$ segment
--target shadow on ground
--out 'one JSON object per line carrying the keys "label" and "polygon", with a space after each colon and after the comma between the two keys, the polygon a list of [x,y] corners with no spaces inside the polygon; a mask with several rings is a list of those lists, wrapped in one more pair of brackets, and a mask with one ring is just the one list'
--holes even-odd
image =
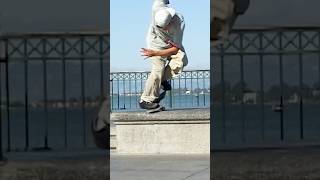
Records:
{"label": "shadow on ground", "polygon": [[255,179],[264,180],[281,180],[320,179],[320,147],[302,147],[300,148],[285,149],[253,150],[244,150],[223,152],[223,151],[211,153],[211,180],[257,180]]}

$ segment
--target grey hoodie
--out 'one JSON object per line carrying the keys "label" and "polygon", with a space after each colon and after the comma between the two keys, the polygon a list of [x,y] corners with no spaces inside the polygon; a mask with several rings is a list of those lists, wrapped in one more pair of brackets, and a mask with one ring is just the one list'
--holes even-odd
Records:
{"label": "grey hoodie", "polygon": [[183,51],[184,51],[183,45],[182,44],[183,34],[185,26],[185,24],[183,16],[178,11],[173,18],[170,26],[168,30],[169,31],[164,31],[163,29],[159,28],[155,25],[154,18],[157,11],[163,8],[170,7],[168,6],[169,2],[168,0],[154,0],[154,2],[152,8],[152,17],[150,26],[148,31],[146,41],[147,39],[147,48],[158,50],[161,50],[169,48],[172,46],[169,42],[173,43]]}

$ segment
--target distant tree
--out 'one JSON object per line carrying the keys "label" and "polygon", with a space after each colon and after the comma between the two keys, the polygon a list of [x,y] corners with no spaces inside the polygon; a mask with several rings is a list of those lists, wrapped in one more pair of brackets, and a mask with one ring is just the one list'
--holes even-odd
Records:
{"label": "distant tree", "polygon": [[[293,96],[296,94],[300,95],[300,86],[290,86],[286,83],[284,83],[282,87],[282,97],[284,101],[288,100]],[[276,84],[278,85],[271,86],[271,88],[265,93],[265,97],[267,101],[280,101],[281,92],[281,88],[280,84]],[[311,97],[312,96],[312,92],[310,88],[307,84],[303,84],[301,90],[301,94],[303,97],[307,99]]]}
{"label": "distant tree", "polygon": [[275,85],[271,86],[269,90],[265,92],[265,100],[268,101],[279,101],[280,97],[280,86],[278,85]]}
{"label": "distant tree", "polygon": [[252,90],[248,88],[248,87],[247,83],[243,82],[239,82],[237,83],[232,87],[231,92],[233,95],[236,101],[241,101],[242,99],[242,89],[243,87],[243,92],[252,92]]}
{"label": "distant tree", "polygon": [[230,101],[231,99],[230,93],[227,93],[231,91],[231,86],[229,82],[226,82],[223,84],[221,82],[219,83],[214,85],[211,91],[211,92],[213,95],[214,102],[221,102],[222,100],[223,93],[222,91],[222,87],[224,86],[225,91],[225,95],[226,101]]}

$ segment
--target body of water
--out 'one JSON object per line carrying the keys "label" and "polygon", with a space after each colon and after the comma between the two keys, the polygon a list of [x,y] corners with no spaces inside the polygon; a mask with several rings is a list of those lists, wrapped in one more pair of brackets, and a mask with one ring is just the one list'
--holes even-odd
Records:
{"label": "body of water", "polygon": [[26,118],[26,113],[24,108],[12,108],[10,111],[10,118],[8,122],[6,110],[2,110],[2,141],[4,149],[8,149],[8,143],[10,140],[10,149],[19,151],[24,149],[28,140],[29,142],[29,150],[36,148],[43,148],[47,140],[48,147],[55,149],[62,149],[66,148],[74,149],[88,147],[95,147],[90,128],[91,122],[97,116],[98,108],[87,108],[83,112],[81,108],[67,109],[66,114],[63,109],[49,109],[46,116],[44,109],[39,108],[35,109],[30,109],[28,115],[28,121]]}
{"label": "body of water", "polygon": [[[231,105],[229,103],[226,107],[225,121],[222,117],[222,107],[219,105],[215,105],[212,124],[211,137],[213,144],[219,145],[223,144],[232,145],[241,145],[263,143],[268,143],[268,144],[284,142],[320,142],[320,104],[307,104],[303,105],[303,120],[300,119],[299,104],[288,104],[284,106],[283,115],[283,141],[281,141],[281,113],[273,111],[272,105],[264,105],[263,113],[260,104],[255,105],[253,104],[244,106],[243,113],[240,105]],[[303,139],[301,139],[301,129],[302,131]],[[222,141],[224,136],[226,141]]]}
{"label": "body of water", "polygon": [[[208,94],[177,94],[171,95],[170,92],[167,92],[165,99],[162,100],[161,104],[167,108],[176,108],[193,107],[197,107],[201,108],[210,106],[210,95]],[[111,97],[112,100],[111,104],[112,108],[112,110],[129,110],[140,109],[138,102],[140,101],[140,96],[136,95],[128,96],[119,95],[115,95]]]}

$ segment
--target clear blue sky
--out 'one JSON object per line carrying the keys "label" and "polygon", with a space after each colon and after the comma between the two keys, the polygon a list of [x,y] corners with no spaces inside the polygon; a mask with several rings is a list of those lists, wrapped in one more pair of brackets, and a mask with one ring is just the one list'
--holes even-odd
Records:
{"label": "clear blue sky", "polygon": [[[146,35],[151,19],[151,9],[153,0],[125,1],[111,0],[110,9],[110,23],[111,45],[111,50],[110,54],[111,62],[111,71],[149,71],[151,66],[149,60],[145,60],[140,55],[139,49],[146,46]],[[188,55],[189,63],[186,69],[209,69],[210,59],[210,0],[198,1],[202,3],[194,3],[197,1],[174,0],[170,0],[171,6],[184,15],[186,26],[184,34],[183,44]]]}

